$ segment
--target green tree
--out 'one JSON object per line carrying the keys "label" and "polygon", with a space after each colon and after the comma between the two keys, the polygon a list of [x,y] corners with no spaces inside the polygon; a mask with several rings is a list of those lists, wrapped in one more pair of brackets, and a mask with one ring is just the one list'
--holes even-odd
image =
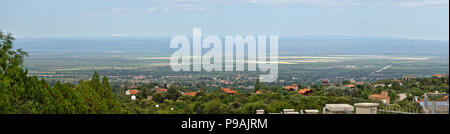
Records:
{"label": "green tree", "polygon": [[152,98],[153,101],[158,103],[162,103],[163,102],[165,97],[164,98],[163,94],[159,93],[156,93]]}
{"label": "green tree", "polygon": [[259,78],[258,78],[255,83],[254,90],[254,92],[261,90],[261,87]]}
{"label": "green tree", "polygon": [[178,89],[178,87],[172,86],[170,87],[169,88],[167,92],[168,93],[167,95],[167,99],[173,100],[177,100],[178,97],[182,95],[181,94]]}

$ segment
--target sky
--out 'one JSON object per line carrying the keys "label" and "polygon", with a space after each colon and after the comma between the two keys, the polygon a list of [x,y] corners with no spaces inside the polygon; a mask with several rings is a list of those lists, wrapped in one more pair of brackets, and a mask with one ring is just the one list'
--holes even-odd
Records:
{"label": "sky", "polygon": [[449,40],[449,0],[3,0],[0,4],[0,29],[4,32],[10,32],[19,38],[60,37],[93,37],[147,36],[159,36],[192,35],[192,28],[201,27],[203,35],[254,35],[303,36],[308,35],[347,36],[382,36],[432,40]]}

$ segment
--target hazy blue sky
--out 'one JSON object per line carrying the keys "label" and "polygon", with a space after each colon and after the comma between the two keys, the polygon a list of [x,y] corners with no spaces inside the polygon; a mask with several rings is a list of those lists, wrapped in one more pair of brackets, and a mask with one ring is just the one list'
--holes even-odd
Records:
{"label": "hazy blue sky", "polygon": [[160,35],[192,35],[192,27],[201,27],[203,34],[214,34],[223,35],[240,34],[292,36],[307,35],[349,35],[372,36],[386,36],[403,37],[419,39],[426,39],[449,40],[449,0],[0,0],[0,29],[5,32],[11,32],[20,38],[31,37],[69,37],[92,36],[137,36]]}

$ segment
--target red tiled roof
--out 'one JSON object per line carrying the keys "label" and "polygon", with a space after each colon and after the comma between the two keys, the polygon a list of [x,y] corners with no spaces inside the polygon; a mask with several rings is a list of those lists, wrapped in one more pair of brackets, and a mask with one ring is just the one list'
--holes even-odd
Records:
{"label": "red tiled roof", "polygon": [[140,90],[128,90],[131,95],[137,94],[139,91]]}
{"label": "red tiled roof", "polygon": [[366,83],[362,82],[358,82],[357,85],[364,85]]}
{"label": "red tiled roof", "polygon": [[183,93],[183,95],[194,96],[198,93],[196,92],[187,92]]}
{"label": "red tiled roof", "polygon": [[295,84],[294,84],[290,86],[285,86],[284,89],[287,90],[293,90],[291,89],[295,90],[298,89],[298,86]]}
{"label": "red tiled roof", "polygon": [[296,87],[290,86],[285,86],[284,89],[289,90],[294,89],[295,91]]}
{"label": "red tiled roof", "polygon": [[383,96],[379,94],[371,94],[373,95],[369,95],[369,99],[376,99],[374,98],[379,99],[383,99],[387,97],[385,96]]}
{"label": "red tiled roof", "polygon": [[238,93],[236,90],[232,90],[229,88],[222,88],[223,91],[229,94],[233,94]]}
{"label": "red tiled roof", "polygon": [[347,84],[349,85],[344,85],[349,88],[354,88],[356,86],[352,84]]}
{"label": "red tiled roof", "polygon": [[386,91],[384,91],[380,94],[373,94],[368,96],[369,99],[386,99],[390,97],[386,94],[389,92]]}
{"label": "red tiled roof", "polygon": [[262,92],[258,90],[258,91],[255,92],[255,94],[262,94]]}
{"label": "red tiled roof", "polygon": [[165,92],[169,91],[167,90],[169,89],[161,88],[157,88],[156,91],[156,93]]}
{"label": "red tiled roof", "polygon": [[302,89],[297,92],[300,94],[304,94],[311,91],[311,89]]}

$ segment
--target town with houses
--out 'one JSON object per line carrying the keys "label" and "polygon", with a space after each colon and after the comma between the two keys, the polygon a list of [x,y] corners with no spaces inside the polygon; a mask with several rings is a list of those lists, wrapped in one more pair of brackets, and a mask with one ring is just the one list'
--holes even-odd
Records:
{"label": "town with houses", "polygon": [[[407,111],[395,111],[399,109],[383,109],[383,106],[386,107],[392,104],[390,98],[388,91],[381,91],[380,93],[370,94],[367,99],[379,101],[382,105],[378,103],[356,103],[352,105],[350,104],[327,104],[321,109],[307,109],[299,111],[288,108],[284,109],[278,113],[268,113],[271,114],[320,114],[318,113],[327,114],[375,114],[379,113],[398,114],[448,114],[449,105],[447,92],[441,92],[437,91],[433,92],[425,93],[419,96],[412,96],[413,100],[412,101],[420,105],[420,110],[414,111],[415,110]],[[241,80],[243,75],[238,75],[233,81],[227,80],[220,80],[216,78],[213,78],[214,84],[208,85],[208,87],[215,87],[220,89],[220,91],[230,95],[234,95],[239,93],[239,90],[228,87],[226,85],[231,85],[235,83],[242,83],[256,80],[258,77],[249,77],[246,81]],[[327,87],[336,87],[338,86],[350,89],[355,89],[359,86],[367,85],[376,88],[383,88],[392,87],[394,84],[375,83],[369,84],[362,81],[358,82],[352,79],[348,81],[348,83],[343,85],[335,82],[330,82],[330,80],[325,79],[320,81],[319,85]],[[135,85],[147,83],[151,83],[146,76],[140,75],[138,76],[134,76],[129,85],[121,84],[119,88],[126,89],[124,94],[128,96],[133,96],[138,94],[141,90]],[[307,88],[301,88],[298,84],[284,85],[282,88],[286,91],[293,92],[303,96],[308,96],[315,92],[313,89]],[[158,84],[153,88],[154,94],[166,93],[168,92],[168,88],[173,85],[164,80],[163,84]],[[416,76],[405,75],[400,79],[391,79],[390,81],[403,86],[403,82],[408,81],[415,80]],[[430,77],[433,79],[442,79],[446,78],[445,83],[448,83],[449,74],[434,74]],[[192,90],[187,92],[179,91],[183,96],[189,96],[193,97],[201,91]],[[412,94],[402,93],[398,93],[398,100],[401,101],[408,98]],[[187,79],[192,78],[192,76],[167,76],[164,78]],[[261,108],[255,111],[256,114],[265,114],[264,109]],[[260,89],[250,94],[254,94],[258,95],[264,93]],[[254,86],[245,87],[239,86],[236,88],[254,89]],[[440,98],[433,100],[428,99],[432,96],[439,96]],[[152,100],[153,96],[149,95],[146,99],[148,102]],[[217,85],[225,85],[221,87]]]}

